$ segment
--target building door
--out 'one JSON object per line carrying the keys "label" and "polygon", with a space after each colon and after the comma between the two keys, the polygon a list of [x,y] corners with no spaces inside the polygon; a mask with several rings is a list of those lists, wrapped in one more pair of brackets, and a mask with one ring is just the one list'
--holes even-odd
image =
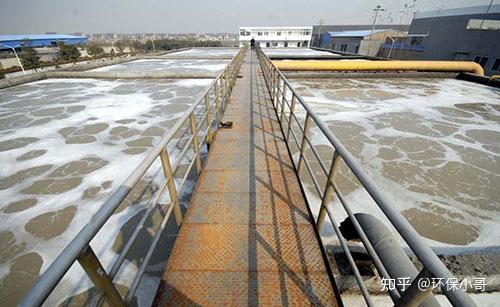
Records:
{"label": "building door", "polygon": [[266,47],[270,47],[270,42],[266,42]]}
{"label": "building door", "polygon": [[284,43],[284,47],[288,47],[288,42],[286,40]]}

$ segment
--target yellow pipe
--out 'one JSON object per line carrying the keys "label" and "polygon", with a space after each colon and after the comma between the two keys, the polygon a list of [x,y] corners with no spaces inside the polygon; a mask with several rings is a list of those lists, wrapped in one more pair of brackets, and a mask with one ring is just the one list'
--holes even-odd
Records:
{"label": "yellow pipe", "polygon": [[283,71],[422,71],[445,72],[466,72],[484,76],[484,70],[480,65],[474,62],[456,61],[372,61],[364,60],[366,61],[313,60],[308,61],[273,61],[277,68]]}

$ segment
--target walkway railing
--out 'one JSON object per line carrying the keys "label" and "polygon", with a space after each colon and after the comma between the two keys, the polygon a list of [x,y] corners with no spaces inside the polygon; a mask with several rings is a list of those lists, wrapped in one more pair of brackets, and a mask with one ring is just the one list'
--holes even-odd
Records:
{"label": "walkway railing", "polygon": [[[427,288],[422,289],[419,282],[423,279],[439,278],[442,283],[441,289],[451,303],[455,306],[475,306],[472,300],[461,288],[451,284],[457,280],[435,254],[396,207],[382,192],[356,159],[346,149],[319,117],[294,89],[284,75],[280,72],[263,51],[257,48],[257,52],[269,91],[288,146],[291,152],[298,152],[298,158],[291,158],[303,185],[305,180],[301,175],[304,168],[321,203],[316,224],[319,231],[324,226],[326,216],[328,216],[342,248],[346,256],[362,294],[368,306],[374,305],[349,249],[346,239],[342,235],[331,205],[332,199],[336,197],[352,223],[365,248],[382,278],[392,280],[379,256],[363,230],[341,190],[335,177],[338,172],[341,161],[345,164],[386,217],[419,259],[423,268],[405,292],[398,288],[387,290],[397,306],[418,306],[432,291],[432,281]],[[326,163],[312,142],[310,134],[314,128],[327,142],[333,151],[332,161]]]}
{"label": "walkway railing", "polygon": [[[39,306],[45,301],[76,260],[77,260],[100,293],[111,306],[125,306],[131,301],[144,275],[145,270],[159,241],[161,235],[173,211],[178,227],[182,224],[183,218],[178,195],[183,188],[194,167],[196,172],[200,173],[202,161],[201,157],[203,147],[210,144],[228,102],[228,98],[238,74],[244,52],[243,48],[231,61],[221,73],[212,81],[207,90],[196,99],[193,104],[174,125],[166,136],[152,149],[144,160],[107,200],[96,213],[91,220],[74,238],[63,250],[42,275],[21,302],[19,306]],[[90,244],[92,240],[152,165],[159,158],[161,162],[165,180],[148,204],[144,214],[108,272],[103,267],[92,248]],[[171,203],[165,205],[166,212],[153,238],[152,244],[146,252],[142,262],[124,299],[119,293],[112,281],[119,271],[133,245],[136,241],[147,220],[161,201],[166,188]]]}

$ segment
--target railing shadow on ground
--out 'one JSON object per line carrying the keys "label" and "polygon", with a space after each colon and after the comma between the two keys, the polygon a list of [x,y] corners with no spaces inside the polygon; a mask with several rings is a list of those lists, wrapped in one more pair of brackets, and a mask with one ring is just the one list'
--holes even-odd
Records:
{"label": "railing shadow on ground", "polygon": [[[257,257],[256,252],[260,247],[269,255],[279,269],[278,276],[281,302],[283,306],[290,304],[287,283],[287,279],[293,283],[307,297],[312,305],[321,305],[321,299],[316,296],[308,270],[304,243],[298,228],[299,224],[296,219],[297,214],[305,220],[310,220],[309,214],[293,204],[297,201],[290,190],[289,176],[294,167],[281,159],[289,156],[286,147],[280,146],[284,142],[283,135],[275,115],[274,110],[263,76],[259,75],[258,60],[252,59],[250,114],[250,174],[249,179],[253,198],[250,203],[249,226],[249,277],[248,302],[252,304],[258,304],[258,274],[256,265]],[[292,236],[286,239],[292,241],[298,252],[300,269],[292,269],[283,256],[283,244],[281,240],[284,232],[278,220],[278,201],[284,202],[290,206],[290,223],[285,226],[291,228],[291,232],[286,233]],[[265,237],[260,234],[257,225],[256,214],[257,206],[255,198],[257,187],[264,190],[270,197],[269,202],[265,205],[271,208],[272,232],[272,240],[268,242]],[[256,161],[259,156],[265,156],[262,167],[268,171],[256,173]],[[272,172],[277,173],[281,180],[273,180]],[[256,139],[263,139],[261,144],[256,143]]]}
{"label": "railing shadow on ground", "polygon": [[[312,194],[320,201],[318,217],[315,222],[318,232],[322,230],[328,217],[355,277],[359,288],[368,306],[374,305],[359,271],[346,240],[341,232],[332,207],[336,205],[344,209],[381,277],[390,280],[387,270],[352,210],[338,182],[335,178],[342,164],[371,198],[380,211],[386,216],[393,230],[397,232],[419,259],[423,268],[416,276],[412,277],[411,284],[406,290],[398,287],[387,290],[395,303],[403,305],[419,304],[428,298],[432,291],[431,285],[423,289],[418,289],[419,282],[425,278],[439,278],[443,283],[441,290],[453,305],[468,306],[475,306],[470,297],[459,287],[453,287],[452,283],[455,278],[399,211],[395,205],[385,196],[361,165],[345,148],[326,125],[294,89],[283,74],[276,67],[265,53],[257,46],[257,51],[266,84],[287,145],[292,156],[293,163],[302,185],[307,189],[307,185],[312,186]],[[311,133],[313,129],[325,139],[330,149],[325,162],[325,154],[321,154],[313,144]],[[315,200],[308,197],[309,202]]]}

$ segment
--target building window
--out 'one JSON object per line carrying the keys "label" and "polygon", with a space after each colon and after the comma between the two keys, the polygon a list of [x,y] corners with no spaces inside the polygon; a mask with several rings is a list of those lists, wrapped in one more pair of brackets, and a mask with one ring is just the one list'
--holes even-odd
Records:
{"label": "building window", "polygon": [[262,32],[259,31],[257,34],[258,36],[262,36]]}
{"label": "building window", "polygon": [[281,32],[279,30],[276,34],[277,36],[281,36]]}
{"label": "building window", "polygon": [[268,42],[266,42],[266,47],[270,47],[270,43]]}
{"label": "building window", "polygon": [[345,52],[346,52],[347,48],[347,44],[342,44],[340,48],[340,51]]}
{"label": "building window", "polygon": [[264,31],[264,35],[267,35],[265,36],[269,35],[269,33],[267,30],[265,33]]}
{"label": "building window", "polygon": [[480,55],[476,56],[475,55],[474,62],[475,62],[479,64],[484,68],[488,60],[488,57],[484,56],[478,56]]}
{"label": "building window", "polygon": [[288,42],[284,42],[284,47],[288,47]]}
{"label": "building window", "polygon": [[496,58],[491,68],[491,70],[496,71],[500,71],[500,58]]}
{"label": "building window", "polygon": [[482,19],[469,19],[467,24],[466,29],[473,30],[500,30],[500,20]]}

